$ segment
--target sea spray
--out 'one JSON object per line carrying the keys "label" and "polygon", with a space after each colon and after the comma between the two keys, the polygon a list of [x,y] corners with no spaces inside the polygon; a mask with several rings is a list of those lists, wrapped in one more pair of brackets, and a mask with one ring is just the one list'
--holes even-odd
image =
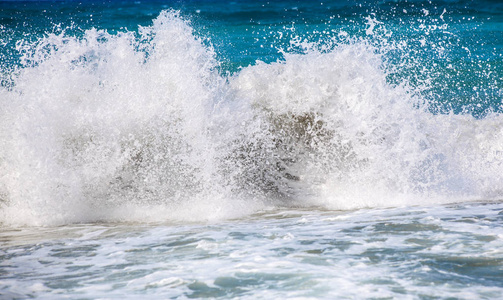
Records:
{"label": "sea spray", "polygon": [[151,26],[141,28],[137,34],[128,31],[115,34],[93,29],[78,37],[63,33],[49,35],[35,43],[18,43],[24,65],[13,75],[13,85],[1,89],[0,172],[1,221],[7,224],[47,225],[102,221],[199,221],[236,217],[270,206],[319,206],[332,209],[409,205],[450,201],[500,199],[503,164],[503,119],[495,112],[480,121],[469,115],[436,115],[429,112],[427,99],[403,78],[390,84],[388,67],[382,53],[364,39],[322,45],[293,53],[285,52],[282,60],[271,63],[259,62],[231,75],[220,75],[214,50],[194,34],[190,24],[173,11],[161,13]]}
{"label": "sea spray", "polygon": [[[192,33],[192,28],[174,12],[164,12],[154,22],[153,26],[141,29],[139,39],[129,32],[112,35],[102,31],[90,30],[81,38],[64,35],[51,35],[41,40],[25,53],[25,65],[11,90],[3,90],[2,145],[2,182],[4,198],[3,220],[9,223],[22,223],[47,224],[117,219],[126,221],[144,207],[154,205],[168,208],[203,197],[216,203],[220,190],[213,180],[212,143],[207,140],[208,116],[223,81],[214,70],[216,63],[212,50],[204,46]],[[134,206],[123,216],[114,217],[114,211]]]}
{"label": "sea spray", "polygon": [[[398,85],[389,84],[379,55],[365,41],[344,45],[339,45],[329,52],[311,50],[304,54],[286,54],[284,62],[251,66],[241,71],[231,83],[237,92],[238,97],[248,99],[257,116],[267,123],[266,144],[272,145],[273,150],[267,150],[277,156],[266,164],[272,166],[265,171],[282,173],[283,182],[288,179],[282,192],[290,201],[298,200],[304,205],[320,204],[339,209],[422,203],[433,201],[447,201],[487,197],[494,189],[489,186],[498,186],[499,170],[503,170],[500,158],[494,159],[500,152],[502,138],[501,129],[491,134],[483,124],[492,123],[495,128],[502,128],[499,115],[483,120],[475,120],[472,116],[434,115],[428,112],[427,103],[405,83]],[[494,143],[488,143],[485,138],[473,141],[478,136],[492,135]],[[459,138],[459,131],[463,132],[462,143],[452,138],[453,131]],[[486,162],[486,157],[492,157],[491,163]],[[468,140],[471,145],[465,147]]]}

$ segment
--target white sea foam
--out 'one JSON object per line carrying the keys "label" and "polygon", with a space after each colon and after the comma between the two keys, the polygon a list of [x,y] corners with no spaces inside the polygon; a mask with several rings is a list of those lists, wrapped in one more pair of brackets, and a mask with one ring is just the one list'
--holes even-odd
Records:
{"label": "white sea foam", "polygon": [[0,239],[5,243],[4,258],[0,263],[4,272],[0,294],[5,298],[24,298],[28,295],[39,298],[77,297],[134,299],[141,298],[178,298],[217,297],[250,299],[265,298],[277,298],[328,299],[350,297],[400,298],[415,299],[423,297],[500,299],[503,293],[500,282],[503,239],[501,237],[501,203],[465,204],[363,210],[338,212],[313,210],[276,210],[233,221],[224,221],[211,225],[206,224],[162,225],[129,224],[71,225],[52,228],[23,228],[0,233]]}
{"label": "white sea foam", "polygon": [[7,224],[45,225],[99,221],[196,221],[238,217],[268,206],[323,206],[334,210],[474,199],[501,199],[503,195],[503,119],[497,113],[478,120],[468,115],[433,115],[426,110],[428,103],[405,82],[398,85],[388,83],[382,58],[373,47],[363,41],[339,44],[322,51],[312,49],[303,54],[285,54],[283,61],[268,64],[259,62],[229,77],[219,75],[214,51],[196,36],[189,24],[173,12],[163,12],[150,27],[141,28],[139,35],[127,32],[115,35],[95,30],[86,31],[83,37],[52,34],[34,44],[19,44],[24,66],[14,75],[14,87],[0,89],[0,197],[2,201],[0,220]]}

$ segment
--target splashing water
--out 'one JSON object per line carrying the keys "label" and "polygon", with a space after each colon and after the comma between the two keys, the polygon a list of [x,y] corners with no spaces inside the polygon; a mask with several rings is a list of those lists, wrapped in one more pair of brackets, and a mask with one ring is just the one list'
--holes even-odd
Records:
{"label": "splashing water", "polygon": [[41,298],[236,298],[245,299],[298,298],[501,299],[503,295],[502,275],[503,167],[503,51],[503,6],[493,1],[330,1],[168,1],[85,1],[0,1],[0,293],[0,299]]}
{"label": "splashing water", "polygon": [[[239,217],[267,207],[322,207],[330,209],[343,209],[498,199],[503,198],[503,120],[499,113],[490,113],[482,120],[466,114],[432,114],[427,98],[405,80],[392,84],[381,49],[364,39],[310,46],[301,53],[285,51],[282,59],[271,63],[259,62],[232,74],[222,75],[215,52],[176,11],[163,11],[150,27],[141,27],[137,33],[126,31],[113,34],[94,29],[85,31],[81,38],[63,32],[50,34],[34,43],[18,42],[22,66],[11,74],[13,85],[1,88],[0,131],[0,222],[11,225],[53,225],[80,222],[111,221],[195,221]],[[369,29],[373,35],[379,22],[369,18]]]}

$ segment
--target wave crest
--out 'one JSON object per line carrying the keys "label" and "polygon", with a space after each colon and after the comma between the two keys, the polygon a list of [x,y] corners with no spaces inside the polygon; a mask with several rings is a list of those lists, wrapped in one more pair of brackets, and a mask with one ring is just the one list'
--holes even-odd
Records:
{"label": "wave crest", "polygon": [[99,221],[192,221],[236,217],[269,206],[321,206],[332,209],[341,209],[475,199],[498,199],[502,198],[503,150],[503,119],[495,113],[480,121],[468,115],[434,115],[426,110],[427,102],[405,83],[389,84],[381,55],[363,41],[335,45],[331,51],[311,50],[304,54],[284,54],[284,60],[269,64],[258,63],[228,77],[219,74],[214,51],[195,35],[189,23],[172,10],[161,14],[150,27],[141,28],[138,35],[128,32],[113,35],[97,30],[86,31],[82,38],[52,34],[34,44],[19,44],[24,66],[14,76],[14,86],[1,89],[0,148],[0,220],[7,224],[47,225]]}

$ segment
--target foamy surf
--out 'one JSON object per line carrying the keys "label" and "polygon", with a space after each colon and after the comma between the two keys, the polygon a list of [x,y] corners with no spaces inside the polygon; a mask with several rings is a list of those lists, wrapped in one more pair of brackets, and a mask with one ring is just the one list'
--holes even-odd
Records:
{"label": "foamy surf", "polygon": [[0,222],[9,225],[52,225],[87,222],[114,222],[203,221],[236,218],[269,207],[321,207],[340,210],[480,200],[500,200],[503,196],[503,118],[495,112],[479,120],[470,115],[434,114],[428,110],[428,99],[406,81],[391,84],[382,51],[364,40],[349,40],[324,47],[311,47],[302,53],[286,53],[280,61],[249,66],[232,75],[221,75],[213,48],[196,35],[190,24],[174,11],[165,11],[148,27],[140,28],[138,35],[128,31],[112,34],[98,30],[88,30],[80,37],[64,34],[50,34],[35,43],[18,43],[22,66],[11,74],[13,85],[1,88],[0,147],[0,192],[2,203]]}

